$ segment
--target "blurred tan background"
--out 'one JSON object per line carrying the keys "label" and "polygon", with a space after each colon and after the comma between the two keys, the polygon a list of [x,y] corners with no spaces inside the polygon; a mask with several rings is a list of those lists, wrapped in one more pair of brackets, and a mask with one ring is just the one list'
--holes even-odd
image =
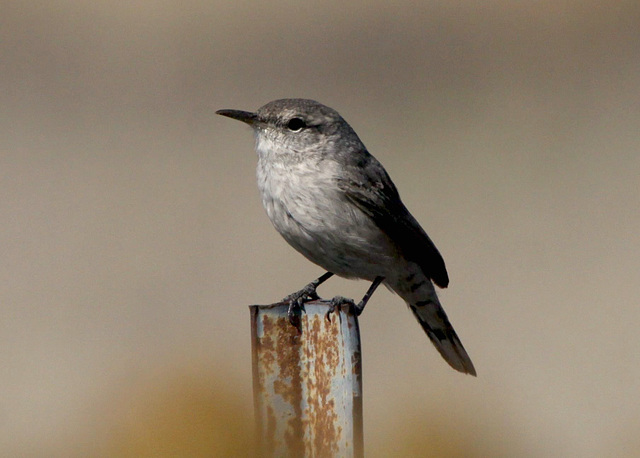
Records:
{"label": "blurred tan background", "polygon": [[[279,238],[261,208],[254,180],[255,156],[250,128],[213,114],[220,108],[255,109],[276,97],[311,97],[339,110],[390,173],[409,208],[430,234],[446,259],[452,283],[440,296],[478,371],[478,379],[454,373],[441,359],[400,299],[381,289],[360,319],[364,352],[365,438],[368,456],[625,456],[637,455],[640,444],[640,286],[640,4],[636,1],[445,2],[371,2],[69,1],[44,2],[0,2],[0,450],[2,456],[227,456],[245,451],[252,418],[248,304],[274,302],[322,273]],[[368,284],[337,279],[320,288],[321,295],[361,297]]]}

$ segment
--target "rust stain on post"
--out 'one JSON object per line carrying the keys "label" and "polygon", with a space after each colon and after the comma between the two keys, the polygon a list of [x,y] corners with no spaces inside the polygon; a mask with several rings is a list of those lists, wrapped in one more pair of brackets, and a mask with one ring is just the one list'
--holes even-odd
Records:
{"label": "rust stain on post", "polygon": [[315,301],[306,304],[301,316],[301,332],[289,323],[286,304],[251,306],[251,319],[254,401],[261,449],[266,456],[317,457],[363,457],[360,338],[357,318],[345,306],[331,315],[331,322],[324,318],[330,307],[328,301]]}

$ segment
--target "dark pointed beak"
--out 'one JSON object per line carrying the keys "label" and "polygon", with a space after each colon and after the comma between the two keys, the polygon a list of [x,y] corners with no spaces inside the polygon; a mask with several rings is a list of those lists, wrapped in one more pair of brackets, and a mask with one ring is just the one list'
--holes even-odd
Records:
{"label": "dark pointed beak", "polygon": [[257,123],[258,119],[257,114],[255,113],[237,110],[226,109],[216,111],[216,114],[224,116],[241,121],[250,125]]}

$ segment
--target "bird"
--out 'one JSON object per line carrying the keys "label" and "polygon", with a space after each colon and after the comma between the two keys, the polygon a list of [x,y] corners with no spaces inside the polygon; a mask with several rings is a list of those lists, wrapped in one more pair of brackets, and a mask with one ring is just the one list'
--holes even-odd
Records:
{"label": "bird", "polygon": [[[371,285],[361,301],[352,308],[359,316],[378,286],[383,284],[403,299],[439,353],[450,366],[459,372],[476,376],[476,370],[440,303],[435,287],[446,288],[450,281],[443,257],[427,234],[403,203],[396,187],[384,167],[367,149],[354,130],[336,110],[310,99],[291,98],[271,101],[254,112],[231,109],[217,110],[217,114],[241,121],[251,126],[255,135],[255,148],[258,158],[256,175],[263,206],[273,226],[290,245],[312,262],[326,270],[324,274],[298,291],[285,297],[292,319],[292,309],[318,297],[315,288],[334,275],[370,281]],[[338,296],[331,301],[334,305],[349,300]]]}

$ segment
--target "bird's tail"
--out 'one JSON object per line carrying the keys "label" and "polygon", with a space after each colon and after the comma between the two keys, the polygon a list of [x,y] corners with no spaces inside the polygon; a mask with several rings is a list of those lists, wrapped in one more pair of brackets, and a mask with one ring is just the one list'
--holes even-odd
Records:
{"label": "bird's tail", "polygon": [[416,318],[438,351],[451,367],[460,372],[476,376],[476,372],[473,364],[449,320],[439,301],[432,282],[423,277],[417,282],[414,275],[413,282],[404,282],[400,288],[392,288],[404,298]]}
{"label": "bird's tail", "polygon": [[435,302],[431,300],[425,301],[418,301],[409,305],[416,318],[438,351],[451,367],[460,372],[476,376],[476,372],[472,362],[451,324],[448,319],[445,312],[437,300]]}

